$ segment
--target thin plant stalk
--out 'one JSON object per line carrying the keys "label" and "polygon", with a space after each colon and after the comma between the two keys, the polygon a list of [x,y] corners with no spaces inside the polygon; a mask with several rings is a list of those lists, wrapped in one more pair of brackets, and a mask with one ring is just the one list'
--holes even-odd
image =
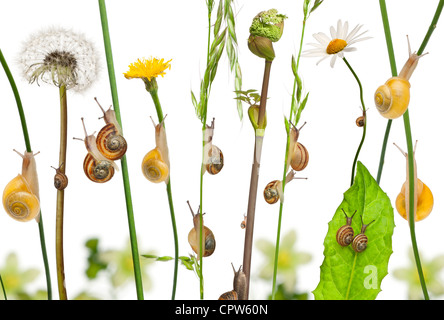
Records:
{"label": "thin plant stalk", "polygon": [[7,298],[6,292],[3,281],[1,275],[0,276],[0,282],[3,293],[5,300],[9,300]]}
{"label": "thin plant stalk", "polygon": [[[246,276],[246,295],[248,299],[249,293],[251,262],[253,240],[253,236],[255,212],[259,175],[259,171],[262,149],[264,135],[265,129],[256,129],[255,134],[255,138],[254,155],[250,181],[250,187],[247,211],[247,220],[248,222],[246,228],[244,245],[243,270]],[[258,128],[263,128],[265,119],[267,98],[272,61],[268,60],[265,60],[265,64],[262,88],[261,93],[260,106],[258,118]]]}
{"label": "thin plant stalk", "polygon": [[350,185],[353,185],[354,178],[355,174],[355,170],[360,151],[363,145],[365,139],[367,122],[366,111],[366,110],[363,98],[363,91],[361,83],[358,76],[357,75],[345,57],[343,57],[343,59],[349,69],[352,73],[356,80],[358,84],[360,92],[360,98],[362,106],[363,113],[364,119],[364,123],[362,137],[359,145],[354,159],[352,168],[351,181]]}
{"label": "thin plant stalk", "polygon": [[[132,202],[126,154],[121,159],[121,164],[123,181],[126,205],[132,255],[137,297],[139,301],[144,299],[140,263],[134,217]],[[101,20],[107,66],[114,109],[118,123],[122,127],[116,81],[113,60],[111,45],[105,1],[103,0],[98,0],[99,5]]]}
{"label": "thin plant stalk", "polygon": [[[178,264],[179,261],[178,256],[178,239],[176,223],[175,215],[174,210],[172,193],[171,188],[171,176],[170,174],[166,188],[167,193],[173,231],[174,237],[174,241],[175,251],[173,284],[172,293],[172,300],[176,299],[175,298],[176,288],[177,284]],[[164,117],[161,105],[159,100],[158,95],[157,89],[149,91],[155,106],[158,118],[159,123],[163,122]],[[157,81],[154,77],[151,81]],[[165,126],[165,122],[163,125]]]}
{"label": "thin plant stalk", "polygon": [[[410,210],[408,214],[409,225],[411,237],[412,246],[419,278],[425,300],[429,300],[429,297],[420,259],[416,238],[414,215],[414,188],[415,188],[413,179],[409,179],[409,191],[410,195],[409,200]],[[414,172],[413,148],[411,128],[408,108],[403,117],[408,154],[408,160],[409,166],[408,168],[409,176],[413,176]],[[440,0],[431,23],[424,39],[417,53],[418,55],[422,54],[436,26],[444,5],[444,0]],[[381,13],[384,24],[385,36],[390,38],[390,32],[388,20],[388,16],[386,7],[385,0],[380,0]],[[395,62],[392,42],[387,40],[387,44],[392,72],[393,73]]]}
{"label": "thin plant stalk", "polygon": [[[0,48],[0,61],[6,74],[11,86],[17,105],[21,123],[26,149],[27,152],[32,152],[30,140],[28,132],[26,120],[20,96],[16,85],[14,79]],[[46,245],[44,233],[43,219],[41,209],[39,215],[39,220],[38,224],[40,241],[45,271],[47,288],[47,292],[48,300],[52,300],[52,291],[51,280],[47,255]],[[6,299],[6,293],[4,294]],[[2,286],[3,288],[3,281]]]}
{"label": "thin plant stalk", "polygon": [[[63,232],[64,210],[64,190],[57,190],[56,209],[56,257],[57,273],[59,297],[60,300],[68,300],[65,283],[64,261],[63,244]],[[67,162],[66,164],[67,141],[67,103],[66,86],[62,84],[59,89],[60,101],[60,138],[59,161],[59,165],[61,173],[65,173]]]}

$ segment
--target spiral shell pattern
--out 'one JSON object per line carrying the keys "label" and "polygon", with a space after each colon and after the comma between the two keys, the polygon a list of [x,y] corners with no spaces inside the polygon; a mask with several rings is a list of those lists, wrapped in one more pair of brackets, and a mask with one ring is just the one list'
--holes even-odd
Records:
{"label": "spiral shell pattern", "polygon": [[353,250],[359,253],[360,252],[364,251],[367,247],[368,239],[366,235],[362,233],[360,234],[359,234],[353,239],[352,246]]}
{"label": "spiral shell pattern", "polygon": [[[205,257],[211,256],[215,250],[216,244],[215,238],[213,233],[208,227],[204,226],[203,227],[204,250],[204,252],[202,256]],[[188,241],[193,250],[196,254],[198,254],[199,244],[199,232],[196,232],[196,228],[192,228],[194,229],[191,229],[188,235]]]}
{"label": "spiral shell pattern", "polygon": [[301,171],[306,168],[307,164],[308,166],[309,156],[308,151],[305,146],[298,142],[297,143],[297,144],[293,154],[291,158],[290,163],[291,167],[296,171]]}
{"label": "spiral shell pattern", "polygon": [[68,177],[64,174],[61,172],[57,172],[55,176],[54,177],[54,187],[59,190],[63,190],[67,187],[68,183]]}
{"label": "spiral shell pattern", "polygon": [[40,210],[40,206],[38,197],[32,193],[28,184],[24,178],[20,173],[19,175],[9,182],[5,188],[3,194],[2,200],[5,211],[15,220],[25,222],[33,219],[39,214]]}
{"label": "spiral shell pattern", "polygon": [[159,183],[166,180],[169,176],[169,168],[167,164],[162,160],[161,153],[157,147],[146,154],[142,162],[142,171],[145,177],[150,181],[154,183]]}
{"label": "spiral shell pattern", "polygon": [[208,152],[208,159],[206,165],[206,171],[211,174],[214,175],[219,173],[222,169],[224,165],[224,159],[222,151],[216,146],[212,145]]}
{"label": "spiral shell pattern", "polygon": [[85,158],[83,166],[86,176],[92,181],[98,183],[103,183],[109,181],[113,177],[115,170],[110,161],[102,160],[96,161],[89,152]]}
{"label": "spiral shell pattern", "polygon": [[98,150],[108,159],[113,160],[117,160],[123,157],[127,150],[127,143],[125,139],[117,130],[113,123],[108,123],[101,129],[97,136],[96,141]]}
{"label": "spiral shell pattern", "polygon": [[399,117],[404,114],[408,107],[410,98],[410,85],[409,81],[399,77],[392,77],[383,85],[379,87],[376,91],[374,95],[374,99],[376,107],[382,116],[388,119],[395,119]]}
{"label": "spiral shell pattern", "polygon": [[345,225],[338,229],[338,230],[336,234],[336,239],[338,243],[342,246],[348,246],[353,240],[354,232],[352,227],[348,225]]}
{"label": "spiral shell pattern", "polygon": [[235,290],[231,290],[231,291],[226,292],[221,295],[218,300],[238,300],[238,295],[236,291]]}
{"label": "spiral shell pattern", "polygon": [[279,193],[277,188],[280,181],[278,180],[273,180],[267,184],[264,190],[264,198],[267,203],[272,204],[276,203],[279,199],[280,198]]}

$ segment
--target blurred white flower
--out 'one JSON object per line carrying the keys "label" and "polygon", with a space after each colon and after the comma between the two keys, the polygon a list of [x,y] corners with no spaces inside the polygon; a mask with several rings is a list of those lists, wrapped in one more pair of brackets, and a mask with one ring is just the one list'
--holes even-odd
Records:
{"label": "blurred white flower", "polygon": [[363,25],[358,25],[348,34],[348,24],[347,20],[343,25],[341,20],[338,20],[336,30],[332,25],[330,28],[330,32],[331,38],[324,33],[320,32],[312,35],[320,43],[308,43],[316,48],[304,51],[302,56],[309,57],[323,57],[316,63],[318,64],[326,58],[331,57],[330,64],[333,68],[337,57],[344,58],[344,53],[358,50],[350,45],[354,44],[354,43],[372,38],[370,37],[359,38],[368,31],[357,34]]}
{"label": "blurred white flower", "polygon": [[80,91],[84,90],[96,79],[98,72],[98,57],[95,49],[92,43],[85,39],[84,36],[62,28],[51,28],[32,34],[24,44],[19,57],[19,62],[23,69],[24,76],[31,84],[40,80],[47,83],[51,83],[58,87],[65,85],[67,89],[72,89],[76,91]]}

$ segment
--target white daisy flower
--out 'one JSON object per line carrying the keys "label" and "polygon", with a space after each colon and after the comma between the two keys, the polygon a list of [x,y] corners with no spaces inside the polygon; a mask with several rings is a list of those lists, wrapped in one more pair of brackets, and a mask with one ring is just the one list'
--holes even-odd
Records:
{"label": "white daisy flower", "polygon": [[23,68],[24,77],[31,83],[41,80],[47,83],[51,83],[58,87],[64,85],[68,89],[79,91],[85,90],[97,77],[98,71],[98,58],[94,46],[84,36],[62,28],[51,28],[33,34],[24,44],[19,57],[19,62]]}
{"label": "white daisy flower", "polygon": [[338,20],[336,30],[332,25],[330,28],[330,32],[331,38],[324,33],[320,32],[312,35],[320,43],[308,43],[316,48],[304,51],[302,55],[306,57],[323,57],[316,63],[318,64],[325,59],[331,56],[330,66],[333,68],[337,57],[344,58],[344,52],[356,51],[357,49],[350,46],[358,42],[372,38],[370,37],[359,38],[368,31],[365,31],[359,34],[358,33],[362,26],[363,25],[358,25],[348,34],[348,24],[347,20],[343,25],[341,20]]}

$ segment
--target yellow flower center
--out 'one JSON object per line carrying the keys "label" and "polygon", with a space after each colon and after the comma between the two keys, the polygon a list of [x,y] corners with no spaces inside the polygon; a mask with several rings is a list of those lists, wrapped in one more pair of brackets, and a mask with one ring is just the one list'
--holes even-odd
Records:
{"label": "yellow flower center", "polygon": [[327,54],[335,54],[341,51],[347,46],[347,42],[345,40],[341,39],[333,39],[328,45],[326,50]]}

